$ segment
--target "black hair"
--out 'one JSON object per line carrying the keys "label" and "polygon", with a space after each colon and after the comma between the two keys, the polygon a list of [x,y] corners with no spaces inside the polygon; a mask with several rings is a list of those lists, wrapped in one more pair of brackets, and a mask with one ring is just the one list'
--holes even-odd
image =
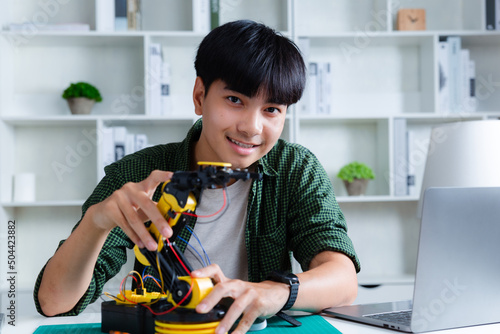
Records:
{"label": "black hair", "polygon": [[251,97],[264,93],[270,102],[288,105],[296,103],[301,97],[305,86],[306,76],[305,64],[300,52],[295,43],[274,30],[262,24],[247,20],[241,20],[224,24],[211,31],[203,40],[199,46],[196,57],[195,64],[196,75],[202,79],[207,93],[212,83],[219,79],[226,83],[230,89]]}

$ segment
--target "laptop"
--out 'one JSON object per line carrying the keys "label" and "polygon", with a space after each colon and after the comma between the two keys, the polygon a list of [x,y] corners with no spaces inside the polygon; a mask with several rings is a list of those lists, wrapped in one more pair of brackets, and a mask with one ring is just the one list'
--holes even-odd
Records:
{"label": "laptop", "polygon": [[463,187],[451,187],[449,188],[428,188],[424,194],[414,289],[413,300],[373,304],[354,305],[325,309],[324,313],[341,318],[401,331],[418,333],[446,329],[500,322],[500,187],[467,188]]}

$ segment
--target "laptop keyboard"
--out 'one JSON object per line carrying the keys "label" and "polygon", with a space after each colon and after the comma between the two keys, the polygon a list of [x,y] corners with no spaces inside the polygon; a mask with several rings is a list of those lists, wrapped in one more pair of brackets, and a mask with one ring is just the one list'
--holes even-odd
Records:
{"label": "laptop keyboard", "polygon": [[371,318],[384,321],[396,323],[409,326],[411,322],[411,320],[412,310],[407,310],[403,311],[391,312],[377,314],[365,315],[365,317]]}

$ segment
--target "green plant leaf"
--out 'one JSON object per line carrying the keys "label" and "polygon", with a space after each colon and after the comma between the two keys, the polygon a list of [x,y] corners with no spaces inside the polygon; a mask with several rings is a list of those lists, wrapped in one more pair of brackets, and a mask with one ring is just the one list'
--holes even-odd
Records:
{"label": "green plant leaf", "polygon": [[64,99],[80,97],[85,97],[96,101],[97,102],[101,102],[102,100],[101,94],[97,88],[90,84],[85,82],[79,82],[75,83],[71,83],[69,87],[63,92],[62,96]]}
{"label": "green plant leaf", "polygon": [[355,161],[342,167],[337,176],[339,178],[346,181],[351,182],[355,179],[374,179],[375,175],[370,167],[369,168],[366,164]]}

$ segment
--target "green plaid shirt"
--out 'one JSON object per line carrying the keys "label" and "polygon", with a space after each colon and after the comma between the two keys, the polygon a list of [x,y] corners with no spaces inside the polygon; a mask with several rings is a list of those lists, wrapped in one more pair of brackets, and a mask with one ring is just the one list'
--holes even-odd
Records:
{"label": "green plaid shirt", "polygon": [[[245,239],[248,257],[249,281],[258,282],[264,280],[271,270],[291,270],[291,251],[303,270],[307,270],[310,262],[315,255],[326,250],[342,252],[352,259],[357,271],[361,268],[348,233],[344,217],[335,198],[331,183],[325,171],[317,159],[310,151],[299,145],[279,140],[272,150],[259,161],[257,170],[264,175],[263,181],[253,181],[249,194],[248,211]],[[202,125],[201,119],[192,128],[183,142],[151,147],[125,157],[119,161],[106,167],[106,175],[82,207],[82,217],[90,206],[102,201],[128,182],[138,182],[146,178],[155,169],[168,171],[189,170],[194,144],[200,136]],[[72,310],[62,315],[74,315],[79,313],[100,296],[105,282],[117,274],[126,262],[126,249],[135,246],[120,228],[115,228],[110,233],[101,251],[96,263],[92,280],[86,293]],[[34,297],[37,310],[42,313],[38,300],[38,291],[44,269],[42,269],[35,284]],[[189,232],[185,228],[180,235],[184,240],[189,240]],[[160,186],[152,197],[156,202],[160,196]],[[193,227],[197,220],[192,219],[189,224]],[[186,244],[178,244],[183,252]],[[147,290],[154,290],[152,282]]]}

